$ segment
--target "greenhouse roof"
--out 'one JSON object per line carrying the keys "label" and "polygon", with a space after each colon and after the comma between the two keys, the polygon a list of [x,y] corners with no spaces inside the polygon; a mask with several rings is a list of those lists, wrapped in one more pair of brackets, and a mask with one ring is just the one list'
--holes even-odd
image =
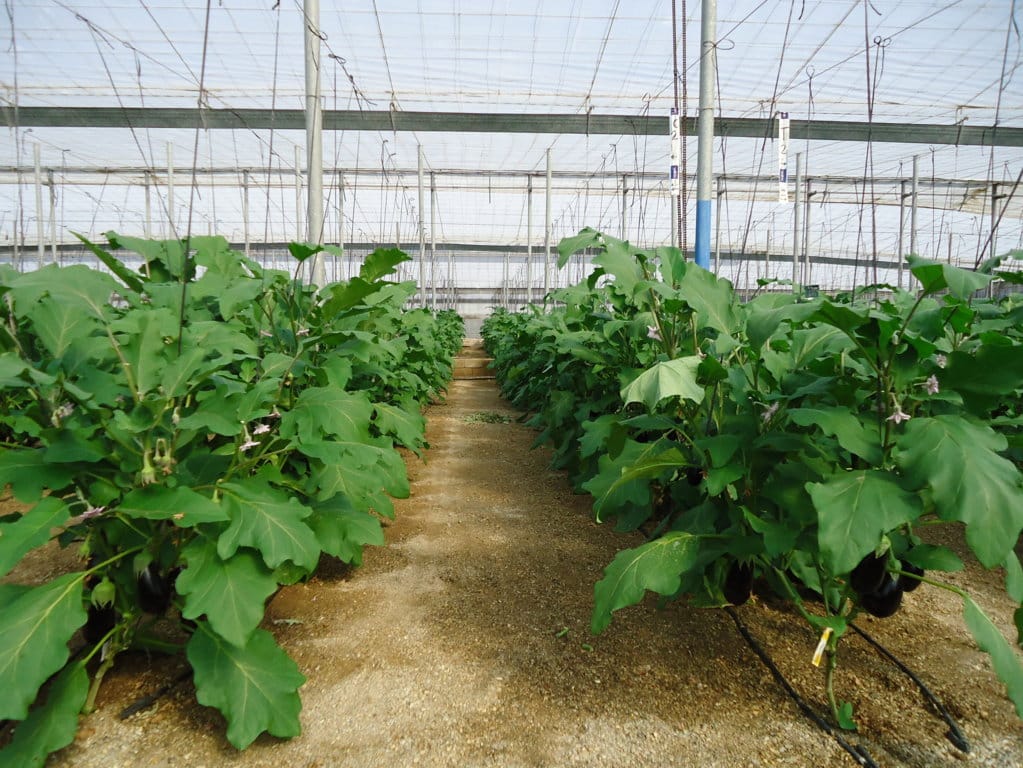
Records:
{"label": "greenhouse roof", "polygon": [[[534,3],[355,0],[321,6],[322,105],[329,113],[365,115],[372,128],[344,122],[324,134],[324,165],[345,177],[362,194],[346,212],[352,238],[385,240],[420,217],[415,178],[419,150],[438,190],[438,236],[460,242],[522,243],[528,238],[523,179],[502,181],[502,174],[533,174],[540,194],[549,149],[554,172],[554,234],[566,234],[585,224],[622,229],[636,238],[664,242],[669,236],[668,139],[650,130],[599,131],[601,118],[664,121],[678,94],[690,119],[696,118],[700,57],[700,2],[538,0]],[[765,125],[763,135],[720,132],[714,148],[714,173],[755,180],[736,191],[729,227],[746,232],[777,215],[776,115],[788,112],[794,123],[791,153],[802,152],[804,171],[869,203],[865,184],[883,178],[896,196],[916,157],[922,179],[933,182],[929,208],[990,216],[984,185],[998,182],[1015,244],[1021,207],[1007,192],[1023,167],[1018,143],[1023,133],[1020,8],[1008,0],[718,0],[714,42],[718,65],[715,110],[721,124]],[[96,185],[131,185],[126,168],[234,170],[236,187],[246,167],[268,187],[286,185],[287,169],[301,168],[305,134],[293,122],[305,102],[303,4],[297,0],[231,0],[8,0],[9,41],[0,63],[0,89],[10,139],[0,152],[0,230],[10,237],[18,187],[38,145],[44,169],[94,169],[103,175]],[[125,192],[117,213],[82,213],[78,226],[123,228],[139,218],[139,199]],[[82,110],[114,110],[114,121],[93,129],[51,125]],[[239,204],[221,198],[218,211],[201,211],[211,227],[237,233]],[[546,131],[471,130],[466,125],[504,115]],[[862,240],[862,214],[845,211],[827,222],[829,237],[852,221]],[[847,124],[860,140],[813,131],[829,122]],[[953,225],[942,221],[925,234],[934,253]],[[294,230],[282,194],[266,214]],[[689,135],[685,155],[690,192],[696,167],[696,139]],[[148,110],[168,127],[132,121],[132,110]],[[981,147],[959,140],[966,131],[985,131]],[[884,250],[896,248],[890,225],[881,232]],[[233,116],[234,128],[213,130],[219,115]],[[966,190],[936,183],[942,179],[976,182]],[[440,113],[449,114],[451,131],[436,129]],[[558,132],[558,121],[574,121],[576,132]],[[679,76],[674,77],[672,7]],[[170,109],[185,110],[186,118],[172,121]],[[629,198],[639,179],[643,195]]]}

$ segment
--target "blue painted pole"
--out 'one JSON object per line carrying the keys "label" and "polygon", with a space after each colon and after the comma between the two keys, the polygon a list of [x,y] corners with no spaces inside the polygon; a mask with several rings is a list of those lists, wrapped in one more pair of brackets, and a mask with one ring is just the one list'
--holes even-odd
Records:
{"label": "blue painted pole", "polygon": [[713,112],[714,108],[716,57],[716,0],[702,0],[701,23],[700,98],[698,124],[698,155],[695,258],[697,265],[709,270],[710,264],[711,199],[712,191],[714,124]]}

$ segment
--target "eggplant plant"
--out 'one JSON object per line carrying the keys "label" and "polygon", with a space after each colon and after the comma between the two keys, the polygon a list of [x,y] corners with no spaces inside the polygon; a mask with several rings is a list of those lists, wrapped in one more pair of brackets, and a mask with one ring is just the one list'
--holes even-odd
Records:
{"label": "eggplant plant", "polygon": [[[974,556],[987,568],[1003,567],[1009,596],[1023,606],[1023,570],[1014,549],[1023,528],[1023,475],[1020,471],[1023,379],[1023,305],[1017,297],[996,302],[976,297],[993,275],[911,257],[907,264],[920,286],[913,292],[878,285],[843,298],[808,298],[765,282],[749,301],[740,301],[730,283],[684,260],[674,247],[647,251],[589,229],[559,244],[561,265],[582,248],[594,250],[594,270],[586,283],[552,294],[556,309],[493,317],[484,330],[505,395],[531,412],[562,464],[578,469],[572,480],[593,495],[597,520],[615,520],[620,530],[644,529],[648,542],[618,554],[596,586],[592,630],[598,634],[608,626],[614,611],[639,602],[647,591],[705,607],[744,603],[754,578],[767,584],[825,636],[826,692],[835,722],[853,729],[852,704],[838,700],[833,685],[838,643],[861,612],[890,617],[920,583],[947,590],[963,601],[964,620],[1023,718],[1023,674],[1016,651],[967,593],[936,576],[964,565],[952,550],[925,543],[919,533],[935,525],[961,525]],[[1023,638],[1023,607],[1014,614],[1020,643]]]}
{"label": "eggplant plant", "polygon": [[[75,737],[79,713],[91,711],[104,675],[123,651],[139,648],[187,655],[199,703],[217,708],[226,717],[228,741],[241,750],[263,732],[286,738],[299,734],[301,671],[269,632],[260,627],[266,602],[282,586],[309,577],[323,555],[359,565],[364,545],[384,543],[380,519],[394,514],[391,498],[408,496],[408,482],[399,445],[420,453],[425,446],[421,403],[440,392],[451,373],[453,339],[460,331],[461,319],[402,310],[416,286],[387,279],[408,256],[392,248],[370,253],[356,278],[316,290],[284,272],[266,269],[231,249],[222,237],[151,241],[109,234],[106,249],[81,238],[109,271],[51,265],[32,272],[0,271],[0,375],[5,401],[0,417],[0,481],[27,510],[0,520],[0,577],[55,536],[62,546],[76,548],[83,567],[36,587],[0,583],[1,720],[17,721],[12,741],[0,753],[3,764],[36,765]],[[295,243],[289,247],[298,264],[321,249]],[[136,252],[137,271],[114,255],[121,248]]]}

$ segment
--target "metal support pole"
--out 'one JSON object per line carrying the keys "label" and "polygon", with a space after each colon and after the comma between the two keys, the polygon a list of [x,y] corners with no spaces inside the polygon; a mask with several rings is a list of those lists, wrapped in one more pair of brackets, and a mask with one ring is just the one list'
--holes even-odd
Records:
{"label": "metal support pole", "polygon": [[626,214],[628,195],[628,176],[623,174],[622,179],[622,201],[620,227],[620,240],[626,240],[627,229],[626,222]]}
{"label": "metal support pole", "polygon": [[168,141],[167,144],[167,220],[168,226],[167,239],[176,238],[175,226],[174,222],[175,216],[174,181],[173,152],[173,144]]}
{"label": "metal support pole", "polygon": [[[321,244],[323,240],[323,220],[324,216],[323,187],[321,76],[321,58],[320,7],[319,0],[304,0],[305,76],[306,104],[306,153],[308,165],[307,214],[308,227],[306,240],[310,244]],[[311,281],[314,286],[321,287],[326,284],[324,254],[322,251],[313,255]]]}
{"label": "metal support pole", "polygon": [[[426,266],[425,262],[426,248],[424,212],[425,208],[424,175],[424,159],[423,148],[421,144],[417,147],[418,169],[418,226],[419,248],[418,256],[419,266],[419,287],[421,300],[423,308],[428,305],[426,279]],[[432,281],[436,283],[436,273],[432,267],[431,272]]]}
{"label": "metal support pole", "polygon": [[806,183],[805,215],[803,245],[803,265],[804,285],[813,284],[813,279],[812,274],[809,244],[811,232],[811,204],[813,193],[811,190],[811,179],[808,175]]}
{"label": "metal support pole", "polygon": [[714,102],[716,71],[716,0],[701,0],[701,32],[700,95],[698,133],[698,158],[696,239],[695,262],[706,270],[710,263],[710,231],[713,155],[714,121]]}
{"label": "metal support pole", "polygon": [[950,226],[948,234],[947,259],[948,264],[952,265],[953,241],[953,233]]}
{"label": "metal support pole", "polygon": [[533,207],[532,202],[533,190],[532,175],[527,176],[527,247],[526,270],[525,303],[529,305],[532,301],[532,259],[533,237]]}
{"label": "metal support pole", "polygon": [[674,208],[675,206],[675,196],[669,194],[669,205],[671,209],[669,218],[670,220],[670,241],[669,245],[677,247],[679,240],[677,233],[677,228],[678,226]]}
{"label": "metal support pole", "polygon": [[914,155],[912,161],[912,191],[910,227],[910,253],[917,255],[917,219],[918,197],[918,183],[919,179],[918,162],[918,156]]}
{"label": "metal support pole", "polygon": [[[431,170],[430,177],[430,248],[432,269],[436,271],[436,191],[435,174]],[[454,305],[454,289],[451,260],[449,250],[448,269],[448,279],[452,308]],[[435,281],[432,300],[433,310],[437,309],[436,279]]]}
{"label": "metal support pole", "polygon": [[765,260],[763,278],[768,280],[770,276],[770,262],[771,252],[772,230],[768,228],[767,235],[765,253]]}
{"label": "metal support pole", "polygon": [[44,218],[42,196],[42,183],[41,160],[40,161],[41,149],[40,144],[36,142],[33,148],[35,176],[34,174],[35,186],[37,230],[37,245],[38,267],[41,269],[44,263],[45,255]]}
{"label": "metal support pole", "polygon": [[147,169],[144,173],[144,195],[145,201],[144,236],[148,239],[152,237],[152,223],[151,200],[151,174]]}
{"label": "metal support pole", "polygon": [[545,237],[544,280],[544,296],[546,297],[550,290],[550,268],[552,225],[552,201],[551,197],[552,181],[551,150],[549,147],[546,151],[546,194]]}
{"label": "metal support pole", "polygon": [[249,171],[243,171],[242,188],[242,221],[244,244],[244,253],[246,257],[250,257],[251,253],[249,226]]}
{"label": "metal support pole", "polygon": [[294,170],[295,176],[295,191],[296,241],[301,242],[303,239],[304,231],[302,223],[302,201],[301,156],[301,147],[296,144],[294,150],[295,158]]}
{"label": "metal support pole", "polygon": [[904,249],[905,204],[906,194],[905,189],[907,181],[903,180],[900,183],[899,226],[897,252],[898,262],[897,287],[901,290],[903,283],[903,276],[905,256]]}
{"label": "metal support pole", "polygon": [[506,250],[503,255],[502,295],[502,305],[506,310],[510,309],[509,285],[510,271],[510,253]]}
{"label": "metal support pole", "polygon": [[57,246],[56,204],[56,191],[53,172],[51,168],[47,173],[49,192],[49,216],[50,230],[51,252],[52,261],[54,264],[58,263]]}
{"label": "metal support pole", "polygon": [[997,254],[996,246],[997,240],[997,227],[999,218],[997,208],[997,202],[1003,197],[998,194],[998,182],[992,182],[991,187],[991,196],[990,217],[991,221],[990,236],[990,256],[994,258]]}
{"label": "metal support pole", "polygon": [[[997,238],[997,228],[999,216],[997,210],[997,202],[1003,197],[998,194],[998,182],[992,182],[991,187],[991,197],[990,216],[991,220],[990,237],[990,257],[994,258],[997,254],[996,248]],[[986,294],[990,299],[993,295],[994,289],[993,282],[988,284]]]}
{"label": "metal support pole", "polygon": [[720,265],[720,252],[721,246],[720,239],[721,211],[721,206],[723,191],[720,177],[717,180],[716,203],[715,220],[715,245],[714,272],[718,273]]}
{"label": "metal support pole", "polygon": [[347,279],[348,272],[345,268],[345,246],[344,213],[345,182],[343,173],[338,173],[337,219],[337,240],[339,248],[342,250],[341,263],[339,266],[339,273],[335,279]]}
{"label": "metal support pole", "polygon": [[793,244],[792,263],[792,272],[793,292],[798,292],[800,256],[801,252],[802,218],[802,153],[796,153],[795,191],[794,204]]}

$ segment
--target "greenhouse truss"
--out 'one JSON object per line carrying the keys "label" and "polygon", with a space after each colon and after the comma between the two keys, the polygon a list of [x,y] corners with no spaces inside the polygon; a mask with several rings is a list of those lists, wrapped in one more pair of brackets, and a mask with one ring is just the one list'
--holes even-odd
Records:
{"label": "greenhouse truss", "polygon": [[[205,3],[194,0],[5,0],[6,30],[0,76],[6,136],[0,156],[0,260],[29,270],[49,261],[96,263],[74,234],[96,239],[107,231],[152,238],[218,233],[252,256],[286,268],[288,241],[314,241],[343,246],[344,256],[327,258],[326,279],[347,278],[372,248],[395,244],[414,257],[403,269],[421,284],[420,300],[482,318],[495,306],[515,306],[586,275],[585,254],[556,269],[556,242],[589,226],[646,248],[677,243],[692,253],[696,240],[699,79],[702,64],[713,58],[715,138],[710,146],[710,267],[744,289],[770,277],[837,290],[875,282],[910,284],[901,259],[910,252],[968,267],[1023,247],[1023,82],[1020,77],[1023,11],[1014,0],[843,1],[718,0],[714,37],[702,45],[700,2],[392,2],[324,3],[316,18],[297,0]],[[309,237],[305,38],[318,47],[323,169],[320,237]],[[677,105],[684,116],[680,166],[682,207],[671,189],[670,111]]]}

